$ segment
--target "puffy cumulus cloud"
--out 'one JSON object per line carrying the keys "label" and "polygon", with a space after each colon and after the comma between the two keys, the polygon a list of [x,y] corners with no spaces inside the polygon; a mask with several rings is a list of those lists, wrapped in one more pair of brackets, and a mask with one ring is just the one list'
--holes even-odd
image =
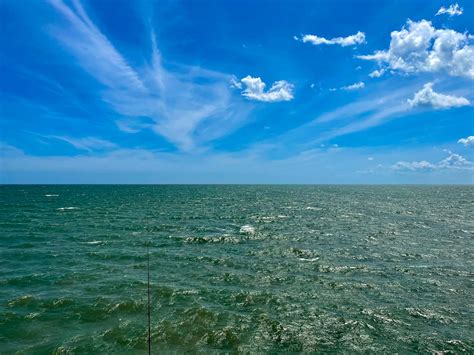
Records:
{"label": "puffy cumulus cloud", "polygon": [[351,91],[361,89],[365,87],[365,83],[363,82],[359,82],[351,85],[341,87],[342,90]]}
{"label": "puffy cumulus cloud", "polygon": [[334,92],[338,90],[351,91],[353,91],[361,89],[365,87],[365,83],[363,82],[358,82],[347,86],[343,86],[338,89],[339,88],[330,88],[329,90],[330,92]]}
{"label": "puffy cumulus cloud", "polygon": [[404,161],[400,161],[393,165],[391,169],[398,171],[428,171],[444,169],[472,170],[474,170],[474,163],[466,159],[460,155],[448,151],[449,155],[448,157],[436,163],[431,163],[425,160],[408,162]]}
{"label": "puffy cumulus cloud", "polygon": [[293,92],[294,86],[286,81],[284,80],[277,81],[273,83],[269,90],[265,91],[266,84],[262,81],[260,77],[252,77],[249,75],[237,82],[235,79],[231,85],[235,88],[241,89],[243,84],[246,88],[240,93],[245,97],[251,100],[266,102],[291,101],[294,97]]}
{"label": "puffy cumulus cloud", "polygon": [[348,46],[352,46],[365,43],[365,33],[358,31],[356,34],[345,37],[338,37],[330,39],[326,39],[326,38],[315,35],[308,34],[304,35],[300,38],[295,36],[294,39],[302,41],[304,43],[310,43],[314,45],[319,45],[323,44],[330,45],[339,45],[343,47]]}
{"label": "puffy cumulus cloud", "polygon": [[467,147],[470,146],[474,146],[474,136],[467,136],[469,137],[459,139],[458,142],[458,143],[462,144]]}
{"label": "puffy cumulus cloud", "polygon": [[451,5],[447,8],[443,6],[440,8],[436,14],[436,16],[442,15],[443,14],[447,14],[451,17],[454,16],[458,16],[462,14],[463,12],[463,8],[461,8],[457,3]]}
{"label": "puffy cumulus cloud", "polygon": [[474,163],[470,161],[469,161],[460,155],[459,154],[451,153],[450,151],[450,155],[446,158],[441,161],[437,164],[437,168],[444,169],[464,169],[473,170],[474,168]]}
{"label": "puffy cumulus cloud", "polygon": [[377,78],[382,76],[385,72],[385,69],[378,69],[380,70],[375,70],[369,74],[369,77],[373,78]]}
{"label": "puffy cumulus cloud", "polygon": [[418,22],[408,20],[406,25],[399,31],[393,31],[391,34],[391,42],[388,50],[381,50],[369,55],[364,55],[356,56],[360,59],[377,61],[382,67],[391,69],[397,71],[409,73],[426,72],[439,72],[443,71],[453,76],[460,76],[474,79],[474,46],[469,43],[473,37],[467,33],[460,33],[450,29],[435,29],[430,21],[422,20]]}
{"label": "puffy cumulus cloud", "polygon": [[470,105],[469,100],[463,97],[459,97],[448,95],[438,93],[433,90],[433,83],[426,83],[422,89],[415,94],[413,99],[408,101],[411,107],[424,106],[428,106],[432,107],[436,109],[447,109],[455,107],[460,107]]}

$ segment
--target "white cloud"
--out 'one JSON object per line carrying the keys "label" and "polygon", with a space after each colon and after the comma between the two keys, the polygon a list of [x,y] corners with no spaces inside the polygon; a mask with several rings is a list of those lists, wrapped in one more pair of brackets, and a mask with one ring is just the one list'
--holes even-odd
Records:
{"label": "white cloud", "polygon": [[339,45],[343,47],[347,46],[351,46],[359,44],[365,43],[365,33],[358,31],[356,34],[345,37],[340,37],[329,39],[315,35],[308,34],[301,37],[303,38],[294,37],[295,40],[300,40],[304,43],[308,42],[314,45],[319,45],[323,44],[332,45]]}
{"label": "white cloud", "polygon": [[[8,157],[17,157],[23,155],[23,151],[13,146],[6,143],[0,141],[0,156],[2,159]],[[1,160],[0,162],[1,164]]]}
{"label": "white cloud", "polygon": [[468,146],[474,146],[474,136],[467,136],[469,137],[459,139],[458,142],[458,143],[462,144],[467,147]]}
{"label": "white cloud", "polygon": [[462,14],[463,12],[463,8],[462,8],[457,4],[459,3],[454,3],[456,4],[452,4],[447,8],[443,6],[440,8],[436,14],[436,16],[444,14],[448,14],[450,17],[454,16],[458,16]]}
{"label": "white cloud", "polygon": [[[77,63],[103,86],[97,89],[97,93],[119,116],[117,126],[127,132],[135,132],[141,129],[149,129],[164,137],[182,150],[188,151],[231,132],[243,124],[251,107],[247,104],[233,99],[228,84],[231,79],[229,75],[201,68],[182,65],[173,65],[173,69],[167,69],[163,64],[154,33],[150,29],[151,47],[151,58],[144,59],[145,66],[138,68],[133,67],[89,17],[79,1],[72,1],[69,6],[61,0],[49,0],[49,2],[66,21],[61,26],[51,28],[52,33],[58,40],[75,58]],[[149,119],[148,124],[132,124],[133,119],[139,121],[143,118]]]}
{"label": "white cloud", "polygon": [[385,69],[378,69],[380,70],[375,70],[369,74],[369,77],[373,78],[377,78],[382,76],[385,72]]}
{"label": "white cloud", "polygon": [[[381,164],[367,162],[369,150],[362,148],[345,149],[341,148],[334,149],[327,146],[323,149],[316,147],[296,152],[285,151],[284,156],[274,154],[280,145],[259,143],[238,152],[220,153],[210,151],[189,153],[136,149],[120,149],[105,151],[95,154],[80,153],[73,156],[34,156],[10,146],[3,146],[0,141],[0,183],[96,183],[100,182],[117,183],[307,183],[369,183],[373,182],[384,183],[472,183],[472,169],[438,169],[445,174],[433,174],[428,181],[422,174],[393,174],[393,170],[387,168],[386,161],[393,161],[393,156],[420,154],[419,148],[407,151],[388,152],[378,151],[374,159]],[[355,173],[372,164],[377,165],[371,173],[371,177],[363,176],[359,179]],[[430,154],[431,150],[422,150],[423,154]],[[252,174],[241,173],[252,170]]]}
{"label": "white cloud", "polygon": [[425,171],[445,169],[470,170],[474,170],[474,163],[466,159],[460,155],[448,151],[449,155],[448,157],[442,160],[437,163],[431,163],[425,160],[421,161],[411,161],[413,162],[400,161],[393,165],[392,168],[393,170],[402,171]]}
{"label": "white cloud", "polygon": [[144,119],[140,120],[139,118],[135,117],[134,118],[122,119],[116,120],[115,123],[118,129],[123,132],[128,133],[137,133],[141,131],[142,130],[149,128],[153,129],[153,123],[147,122]]}
{"label": "white cloud", "polygon": [[473,170],[474,168],[474,163],[470,161],[469,161],[460,155],[459,154],[451,153],[450,151],[450,155],[446,158],[441,161],[437,164],[437,167],[441,169],[464,169]]}
{"label": "white cloud", "polygon": [[54,138],[65,142],[71,145],[80,150],[84,150],[90,152],[94,150],[100,150],[116,148],[117,146],[112,142],[94,137],[87,137],[77,138],[65,136],[47,136],[50,138]]}
{"label": "white cloud", "polygon": [[413,99],[408,101],[411,107],[424,106],[428,106],[432,107],[436,109],[447,109],[455,107],[460,107],[470,105],[470,102],[466,98],[447,95],[436,93],[433,89],[433,83],[426,83],[423,88],[415,94]]}
{"label": "white cloud", "polygon": [[397,71],[409,73],[426,72],[445,72],[453,76],[460,76],[474,79],[474,46],[470,44],[472,36],[467,33],[461,33],[448,29],[435,29],[430,21],[422,20],[418,22],[408,20],[407,25],[399,31],[393,31],[391,34],[391,42],[388,50],[378,50],[374,54],[357,56],[360,59],[377,61],[381,66],[384,65],[388,68]]}
{"label": "white cloud", "polygon": [[359,82],[348,86],[344,86],[340,88],[343,90],[350,91],[361,89],[365,87],[365,83],[363,82]]}
{"label": "white cloud", "polygon": [[[417,87],[412,85],[389,89],[388,91],[379,91],[362,100],[357,100],[327,112],[321,114],[305,124],[285,133],[286,139],[296,140],[299,135],[307,135],[309,131],[313,134],[311,139],[315,143],[321,143],[344,135],[369,129],[370,128],[381,125],[394,118],[399,117],[406,113],[411,108],[407,102],[407,96],[412,94]],[[327,124],[330,122],[338,122],[335,124]]]}
{"label": "white cloud", "polygon": [[[339,88],[339,90],[352,91],[361,89],[365,87],[365,83],[363,82],[358,82],[347,86],[343,86]],[[330,92],[334,92],[338,90],[338,88],[330,88],[329,90]]]}
{"label": "white cloud", "polygon": [[236,77],[234,75],[231,79],[231,83],[230,87],[233,88],[238,89],[242,89],[242,83],[238,81]]}
{"label": "white cloud", "polygon": [[437,167],[436,166],[428,162],[429,161],[418,161],[408,162],[402,161],[398,162],[391,167],[395,170],[400,170],[419,171],[435,169]]}
{"label": "white cloud", "polygon": [[[244,96],[251,100],[267,102],[289,101],[294,98],[293,92],[294,86],[286,81],[284,80],[277,81],[273,83],[269,90],[265,92],[265,88],[266,84],[262,81],[260,77],[252,77],[249,75],[239,81],[246,87],[242,92],[242,96]],[[235,85],[233,86],[239,88],[239,87]]]}

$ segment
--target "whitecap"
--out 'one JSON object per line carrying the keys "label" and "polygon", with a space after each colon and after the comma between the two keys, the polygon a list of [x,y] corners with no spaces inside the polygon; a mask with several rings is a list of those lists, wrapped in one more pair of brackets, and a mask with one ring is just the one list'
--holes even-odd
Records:
{"label": "whitecap", "polygon": [[304,209],[309,210],[314,210],[318,211],[323,209],[321,208],[309,206]]}
{"label": "whitecap", "polygon": [[71,210],[73,210],[80,209],[77,207],[62,207],[57,209],[60,211]]}
{"label": "whitecap", "polygon": [[94,245],[100,244],[104,242],[102,241],[88,241],[90,242],[85,242],[85,244]]}
{"label": "whitecap", "polygon": [[255,228],[253,226],[249,225],[245,225],[240,228],[240,233],[249,234],[254,234],[255,232]]}
{"label": "whitecap", "polygon": [[37,318],[40,314],[39,312],[33,312],[35,313],[30,313],[26,316],[25,317],[25,318],[30,320],[33,319]]}
{"label": "whitecap", "polygon": [[45,197],[57,197],[60,195],[56,194],[45,194]]}
{"label": "whitecap", "polygon": [[306,261],[311,262],[319,260],[319,257],[314,257],[316,258],[298,258],[298,260],[302,261]]}

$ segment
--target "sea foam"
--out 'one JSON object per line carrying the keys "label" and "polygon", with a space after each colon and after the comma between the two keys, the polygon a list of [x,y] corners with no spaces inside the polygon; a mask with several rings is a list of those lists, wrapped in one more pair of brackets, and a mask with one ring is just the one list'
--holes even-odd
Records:
{"label": "sea foam", "polygon": [[80,209],[77,207],[62,207],[57,209],[60,211],[71,210],[73,210]]}
{"label": "sea foam", "polygon": [[249,225],[245,225],[241,227],[239,232],[245,234],[254,234],[255,232],[255,228],[253,226]]}

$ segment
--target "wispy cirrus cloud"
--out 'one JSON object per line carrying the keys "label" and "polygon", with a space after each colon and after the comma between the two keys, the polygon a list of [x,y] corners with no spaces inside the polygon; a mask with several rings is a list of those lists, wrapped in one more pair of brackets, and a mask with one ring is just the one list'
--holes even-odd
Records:
{"label": "wispy cirrus cloud", "polygon": [[357,117],[364,117],[367,119],[375,118],[376,119],[384,118],[407,110],[409,106],[406,102],[406,98],[413,90],[413,85],[394,90],[390,93],[381,93],[375,97],[367,97],[363,99],[355,101],[339,107],[333,110],[322,114],[318,116],[307,125],[313,126],[338,121],[353,121],[349,124],[354,124],[358,122],[354,122]]}
{"label": "wispy cirrus cloud", "polygon": [[321,44],[330,45],[339,45],[343,47],[356,45],[365,43],[365,33],[359,31],[355,34],[344,37],[338,37],[330,39],[326,39],[326,38],[311,34],[306,34],[299,38],[295,35],[294,39],[300,41],[304,43],[310,43],[314,45],[323,45]]}
{"label": "wispy cirrus cloud", "polygon": [[297,149],[309,149],[315,146],[319,146],[323,143],[328,142],[338,137],[362,131],[382,125],[395,118],[402,116],[411,109],[407,101],[416,86],[414,85],[408,85],[392,90],[378,90],[376,95],[372,94],[320,114],[315,117],[311,120],[299,126],[285,132],[278,136],[271,139],[272,143],[278,142],[280,146],[296,146]]}
{"label": "wispy cirrus cloud", "polygon": [[470,104],[469,100],[463,97],[460,97],[438,93],[433,90],[433,83],[426,83],[420,91],[416,92],[413,99],[409,99],[408,102],[411,107],[423,106],[427,107],[431,107],[435,109],[446,109],[465,106],[471,105]]}
{"label": "wispy cirrus cloud", "polygon": [[22,150],[17,148],[17,147],[11,145],[4,142],[0,142],[0,158],[4,159],[10,157],[16,157],[21,156],[24,154]]}
{"label": "wispy cirrus cloud", "polygon": [[51,138],[63,141],[75,147],[76,149],[83,150],[90,152],[98,150],[107,150],[117,148],[117,145],[107,140],[102,139],[95,137],[80,137],[58,136],[52,135],[54,136],[47,136],[47,138]]}
{"label": "wispy cirrus cloud", "polygon": [[[110,107],[125,118],[118,119],[117,124],[125,133],[148,128],[163,136],[182,150],[190,150],[228,133],[240,126],[251,108],[243,103],[234,101],[228,87],[229,75],[196,67],[176,66],[173,71],[165,68],[152,30],[150,36],[152,51],[149,64],[139,68],[134,68],[92,21],[78,0],[73,1],[70,7],[60,0],[48,0],[66,21],[66,25],[54,28],[53,34],[73,56],[77,57],[79,65],[99,82],[104,85],[106,89],[97,92]],[[140,117],[150,118],[153,124],[140,124]],[[136,118],[139,122],[134,124]]]}
{"label": "wispy cirrus cloud", "polygon": [[79,59],[83,68],[96,78],[100,82],[106,86],[115,89],[143,91],[145,88],[143,83],[137,72],[129,65],[125,59],[115,48],[107,38],[95,25],[90,19],[81,4],[78,0],[74,0],[71,7],[67,5],[61,0],[49,0],[49,2],[66,20],[69,26],[54,29],[53,33],[56,38]]}

